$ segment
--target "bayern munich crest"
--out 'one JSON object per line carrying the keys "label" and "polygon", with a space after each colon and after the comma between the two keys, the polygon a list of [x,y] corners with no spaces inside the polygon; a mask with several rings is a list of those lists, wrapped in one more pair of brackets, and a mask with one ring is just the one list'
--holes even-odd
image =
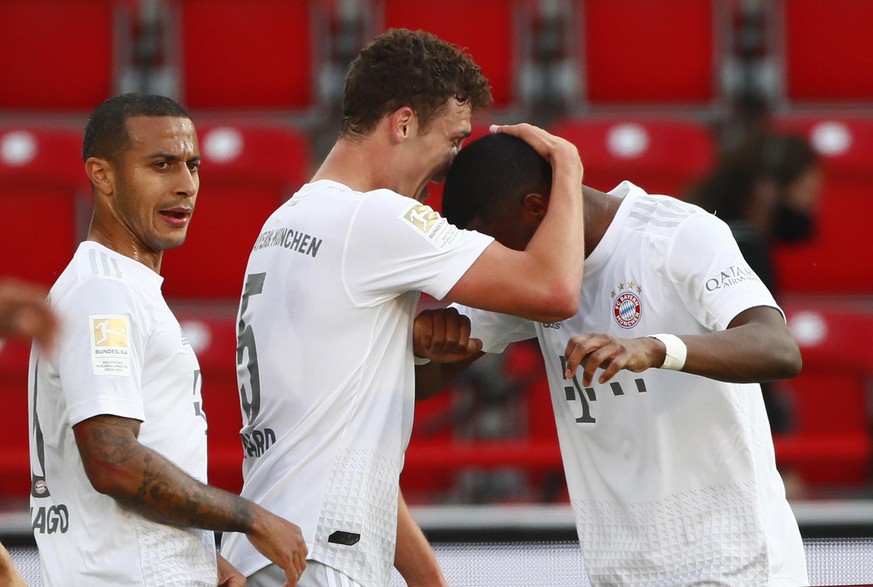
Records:
{"label": "bayern munich crest", "polygon": [[622,328],[632,328],[639,322],[641,315],[641,299],[638,295],[642,293],[642,288],[633,282],[619,284],[617,296],[615,289],[611,294],[614,299],[613,310],[613,314],[616,321]]}

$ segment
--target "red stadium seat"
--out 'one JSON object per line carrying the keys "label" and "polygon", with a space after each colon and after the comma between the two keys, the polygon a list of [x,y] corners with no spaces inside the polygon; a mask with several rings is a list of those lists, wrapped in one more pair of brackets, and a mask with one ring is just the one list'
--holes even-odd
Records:
{"label": "red stadium seat", "polygon": [[88,201],[84,194],[90,193],[81,155],[81,131],[59,128],[7,127],[0,129],[0,245],[3,251],[2,273],[50,286],[70,260],[78,243],[84,236],[86,230]]}
{"label": "red stadium seat", "polygon": [[778,3],[784,50],[781,58],[785,76],[785,97],[791,105],[820,105],[824,103],[873,102],[873,76],[868,74],[873,68],[873,5],[867,0],[782,0]]}
{"label": "red stadium seat", "polygon": [[186,243],[181,247],[164,253],[161,272],[165,279],[163,291],[168,298],[238,300],[248,255],[261,227],[271,213],[309,178],[309,148],[307,136],[290,127],[199,125],[198,132],[203,160],[200,192]]}
{"label": "red stadium seat", "polygon": [[4,341],[0,338],[0,401],[7,416],[0,430],[0,499],[27,499],[30,493],[30,469],[28,453],[29,446],[27,371],[30,345],[17,341]]}
{"label": "red stadium seat", "polygon": [[0,109],[87,111],[115,93],[122,73],[129,64],[124,57],[132,42],[130,6],[133,2],[106,0],[2,0],[0,4],[0,53],[6,56],[0,70]]}
{"label": "red stadium seat", "polygon": [[208,467],[209,483],[232,492],[239,492],[242,487],[242,447],[239,433],[241,426],[241,415],[239,395],[236,379],[236,304],[229,304],[207,312],[201,307],[196,308],[182,306],[174,308],[183,330],[197,355],[203,380],[202,388],[203,408],[207,418]]}
{"label": "red stadium seat", "polygon": [[716,3],[710,1],[666,0],[584,0],[579,3],[578,29],[580,74],[583,81],[582,100],[591,106],[664,105],[690,105],[709,107],[719,100],[719,75],[722,52],[720,48],[720,26],[726,19],[717,18]]}
{"label": "red stadium seat", "polygon": [[873,307],[854,307],[829,299],[789,301],[783,304],[792,330],[801,348],[804,364],[802,374],[784,383],[793,407],[795,430],[775,436],[777,464],[797,471],[808,484],[823,486],[862,486],[871,480],[873,451],[868,393],[873,379]]}
{"label": "red stadium seat", "polygon": [[473,2],[466,0],[373,0],[376,6],[381,5],[381,19],[375,18],[379,32],[392,28],[424,29],[447,41],[466,48],[491,83],[495,108],[505,108],[516,105],[519,100],[519,73],[530,43],[526,37],[525,0],[477,0]]}
{"label": "red stadium seat", "polygon": [[317,43],[326,35],[316,0],[249,0],[242,2],[231,0],[175,0],[178,7],[178,28],[181,101],[190,109],[262,109],[300,111],[308,109],[317,99],[316,77],[319,73]]}
{"label": "red stadium seat", "polygon": [[571,118],[558,121],[549,127],[550,131],[573,142],[577,147],[585,167],[583,181],[585,185],[604,191],[611,190],[623,180],[629,180],[650,193],[682,197],[686,189],[709,169],[715,157],[716,145],[714,135],[707,126],[689,119],[651,119],[628,117]]}
{"label": "red stadium seat", "polygon": [[780,245],[774,253],[781,289],[787,292],[870,294],[873,290],[873,257],[866,252],[873,233],[873,168],[870,163],[873,158],[873,118],[860,119],[790,116],[786,115],[775,119],[772,124],[777,130],[806,136],[821,158],[824,176],[816,224],[816,233],[812,239],[795,245]]}

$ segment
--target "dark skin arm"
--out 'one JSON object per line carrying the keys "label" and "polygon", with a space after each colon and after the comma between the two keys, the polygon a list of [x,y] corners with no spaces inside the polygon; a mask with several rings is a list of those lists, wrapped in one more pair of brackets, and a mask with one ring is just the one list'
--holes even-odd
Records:
{"label": "dark skin arm", "polygon": [[[245,533],[251,542],[262,554],[285,570],[289,585],[294,585],[305,567],[306,547],[299,527],[234,494],[199,482],[158,453],[143,445],[137,440],[141,422],[132,419],[109,415],[99,415],[74,425],[74,434],[86,473],[95,490],[111,497],[124,506],[156,522],[183,527],[194,527],[216,531]],[[224,566],[222,572],[226,578],[228,571]]]}
{"label": "dark skin arm", "polygon": [[[798,346],[779,311],[771,307],[760,306],[747,309],[736,316],[724,331],[704,334],[680,336],[688,350],[683,372],[735,383],[752,383],[793,377],[800,372],[802,361]],[[456,375],[481,356],[481,342],[476,346],[469,341],[469,320],[447,309],[422,312],[414,323],[413,338],[415,353],[435,361],[416,368],[416,400],[431,397],[446,387]],[[582,385],[591,386],[596,369],[603,368],[597,382],[606,383],[622,368],[637,373],[662,366],[667,352],[662,341],[646,336],[632,339],[612,337],[602,334],[584,334],[571,338],[565,351],[567,359],[567,378],[572,377],[582,365]],[[438,363],[437,360],[455,360],[450,363]]]}
{"label": "dark skin arm", "polygon": [[426,399],[437,394],[459,373],[484,354],[481,350],[482,342],[478,339],[470,338],[470,320],[453,308],[441,308],[430,310],[425,310],[418,314],[413,324],[413,351],[416,356],[431,359],[430,364],[415,366],[416,400]]}
{"label": "dark skin arm", "polygon": [[[724,331],[697,335],[680,335],[687,348],[687,359],[681,371],[723,381],[737,383],[752,383],[793,377],[800,372],[802,362],[799,349],[780,312],[774,308],[762,306],[748,309],[737,315]],[[598,383],[605,383],[622,369],[638,373],[663,364],[667,347],[660,341],[650,337],[623,339],[600,334],[586,334],[573,337],[568,343],[565,353],[567,360],[567,376],[572,377],[578,367],[582,365],[582,385],[591,385],[596,368],[604,369],[598,378]]]}

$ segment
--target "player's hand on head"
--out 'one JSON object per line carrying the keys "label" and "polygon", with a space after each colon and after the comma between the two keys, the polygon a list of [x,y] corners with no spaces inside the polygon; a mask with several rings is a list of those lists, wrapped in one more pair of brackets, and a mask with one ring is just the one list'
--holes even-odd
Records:
{"label": "player's hand on head", "polygon": [[415,355],[443,363],[455,362],[466,359],[481,351],[482,340],[470,337],[471,327],[469,318],[461,314],[454,308],[441,308],[422,311],[416,318],[413,324],[413,350]]}
{"label": "player's hand on head", "polygon": [[520,123],[511,125],[492,125],[489,129],[492,133],[497,132],[514,136],[523,140],[554,166],[556,161],[561,158],[566,161],[571,161],[581,166],[578,150],[574,144],[561,137],[554,135],[539,127],[526,123]]}
{"label": "player's hand on head", "polygon": [[578,377],[577,368],[582,367],[581,381],[583,386],[590,386],[594,381],[594,376],[597,369],[603,369],[596,382],[600,384],[606,383],[622,369],[634,372],[641,372],[653,366],[646,338],[624,339],[601,334],[584,334],[570,339],[565,350],[565,358],[567,359],[566,378]]}
{"label": "player's hand on head", "polygon": [[246,533],[251,544],[263,555],[283,569],[286,576],[288,586],[294,587],[305,569],[308,550],[300,528],[296,525],[253,504],[255,511],[255,518],[250,531]]}

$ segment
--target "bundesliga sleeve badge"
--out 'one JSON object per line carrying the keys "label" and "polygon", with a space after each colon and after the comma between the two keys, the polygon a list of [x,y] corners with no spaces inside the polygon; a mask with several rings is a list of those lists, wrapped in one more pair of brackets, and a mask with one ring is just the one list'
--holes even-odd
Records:
{"label": "bundesliga sleeve badge", "polygon": [[124,315],[89,315],[90,327],[92,370],[95,375],[113,375],[130,376],[129,317]]}

